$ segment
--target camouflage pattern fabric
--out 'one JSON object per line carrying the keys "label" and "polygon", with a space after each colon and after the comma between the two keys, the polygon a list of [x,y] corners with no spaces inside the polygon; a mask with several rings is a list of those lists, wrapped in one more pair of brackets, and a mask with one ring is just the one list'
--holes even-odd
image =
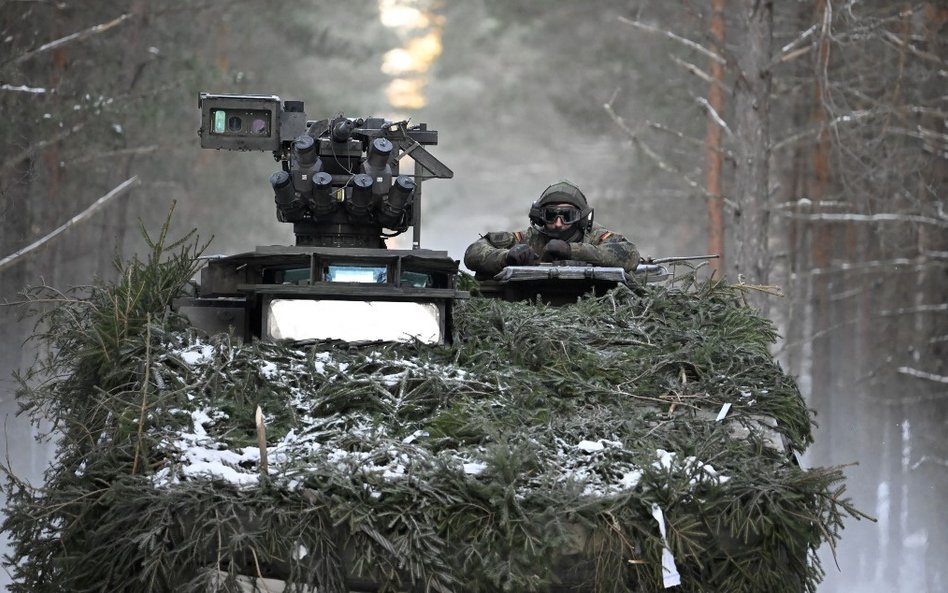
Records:
{"label": "camouflage pattern fabric", "polygon": [[[464,263],[470,269],[476,272],[476,278],[490,278],[506,266],[505,258],[509,249],[519,243],[530,245],[537,254],[542,256],[544,247],[550,239],[533,226],[524,231],[514,232],[491,232],[483,236],[468,247],[464,256]],[[597,224],[593,223],[582,235],[580,239],[571,241],[571,260],[583,261],[598,266],[621,267],[631,274],[640,262],[640,255],[634,244],[621,235],[615,233]]]}

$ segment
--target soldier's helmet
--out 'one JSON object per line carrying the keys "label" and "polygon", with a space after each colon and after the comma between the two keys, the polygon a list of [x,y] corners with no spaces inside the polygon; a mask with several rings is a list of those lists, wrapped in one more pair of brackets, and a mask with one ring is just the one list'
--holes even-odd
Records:
{"label": "soldier's helmet", "polygon": [[593,211],[590,207],[582,191],[575,185],[568,181],[561,181],[551,185],[544,190],[539,198],[532,204],[529,215],[531,223],[542,229],[552,220],[547,220],[547,207],[558,204],[570,204],[579,210],[578,220],[563,220],[568,223],[576,222],[579,229],[584,231],[591,223],[591,215]]}

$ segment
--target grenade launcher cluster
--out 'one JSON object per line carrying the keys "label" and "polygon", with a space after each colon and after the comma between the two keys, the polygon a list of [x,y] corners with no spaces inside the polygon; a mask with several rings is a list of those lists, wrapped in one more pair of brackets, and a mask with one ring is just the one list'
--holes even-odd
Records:
{"label": "grenade launcher cluster", "polygon": [[[384,246],[383,239],[406,231],[410,225],[414,228],[416,246],[420,232],[420,199],[422,179],[453,177],[452,171],[422,147],[437,144],[437,131],[427,129],[427,124],[409,126],[407,121],[390,121],[380,117],[350,118],[342,116],[316,121],[307,120],[302,101],[282,101],[278,96],[218,94],[202,93],[198,97],[203,122],[199,131],[202,148],[250,151],[271,151],[283,168],[269,177],[275,199],[278,220],[293,224],[297,245],[376,248]],[[399,172],[400,160],[407,155],[415,161],[414,170],[410,176]]]}

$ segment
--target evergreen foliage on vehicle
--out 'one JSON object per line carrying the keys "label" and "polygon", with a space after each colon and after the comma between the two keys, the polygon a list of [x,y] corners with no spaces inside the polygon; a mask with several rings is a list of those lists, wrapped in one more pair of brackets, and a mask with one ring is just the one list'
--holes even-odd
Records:
{"label": "evergreen foliage on vehicle", "polygon": [[[801,469],[793,456],[811,443],[810,416],[792,378],[783,373],[768,351],[776,337],[772,324],[741,304],[740,288],[713,281],[684,287],[624,287],[559,308],[475,298],[456,306],[457,341],[451,346],[238,343],[225,335],[201,336],[168,311],[194,274],[201,248],[192,238],[168,244],[165,227],[146,260],[121,264],[119,281],[92,285],[81,297],[34,291],[31,302],[46,309],[37,336],[49,350],[24,379],[18,397],[25,412],[52,422],[59,449],[42,486],[34,487],[8,475],[5,529],[12,541],[13,592],[101,591],[106,592],[237,591],[235,575],[282,574],[327,593],[344,592],[361,578],[391,591],[547,591],[563,582],[583,582],[583,592],[663,591],[662,554],[667,544],[687,592],[814,591],[822,573],[815,549],[837,540],[845,517],[863,517],[845,498],[840,468]],[[269,473],[263,477],[254,418],[258,405],[265,415]],[[652,512],[662,510],[668,537],[664,541]]]}

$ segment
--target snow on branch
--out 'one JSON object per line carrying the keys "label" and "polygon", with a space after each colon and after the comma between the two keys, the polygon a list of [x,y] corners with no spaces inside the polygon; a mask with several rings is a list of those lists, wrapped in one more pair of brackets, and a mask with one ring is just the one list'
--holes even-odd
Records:
{"label": "snow on branch", "polygon": [[904,271],[908,270],[921,271],[934,266],[944,266],[948,256],[940,252],[926,252],[914,258],[897,258],[860,262],[841,261],[826,267],[809,269],[804,271],[792,272],[791,277],[796,279],[808,276],[817,276],[847,272],[876,273],[880,270],[895,270]]}
{"label": "snow on branch", "polygon": [[907,314],[948,312],[948,303],[940,303],[936,304],[926,304],[910,307],[905,307],[894,309],[881,311],[877,314],[881,317],[893,317]]}
{"label": "snow on branch", "polygon": [[881,116],[884,113],[868,110],[858,110],[839,115],[832,120],[828,122],[802,130],[772,144],[771,150],[775,151],[793,144],[802,139],[816,139],[821,132],[827,127],[835,128],[839,123],[856,123],[875,115]]}
{"label": "snow on branch", "polygon": [[934,457],[933,456],[923,455],[918,461],[911,466],[911,470],[915,470],[923,464],[927,462],[931,463],[945,467],[948,467],[948,460],[943,459]]}
{"label": "snow on branch", "polygon": [[814,47],[812,44],[799,47],[798,46],[812,35],[817,30],[817,25],[813,25],[806,31],[801,34],[798,38],[782,47],[779,53],[775,56],[770,65],[772,67],[780,63],[784,63],[789,62],[797,58],[810,52]]}
{"label": "snow on branch", "polygon": [[20,258],[40,247],[72,226],[80,222],[89,216],[96,210],[113,198],[123,193],[139,180],[137,175],[128,179],[97,200],[82,212],[78,214],[56,229],[28,246],[0,259],[0,271],[13,263]]}
{"label": "snow on branch", "polygon": [[669,55],[670,59],[680,66],[684,68],[690,73],[696,76],[707,83],[712,84],[720,88],[723,93],[727,95],[731,94],[730,89],[725,86],[721,81],[715,79],[701,68],[674,55]]}
{"label": "snow on branch", "polygon": [[679,36],[669,31],[663,29],[621,16],[617,19],[623,23],[629,25],[647,32],[659,34],[663,35],[688,47],[723,65],[727,63],[725,58],[694,41]]}
{"label": "snow on branch", "polygon": [[904,366],[897,369],[899,373],[936,382],[946,384],[948,384],[948,376],[931,373],[919,370],[909,367],[904,367]]}
{"label": "snow on branch", "polygon": [[780,212],[779,215],[789,218],[801,220],[832,222],[904,222],[920,224],[927,224],[935,226],[948,228],[948,219],[912,214],[889,213],[869,214],[845,213],[819,213],[807,214],[788,212]]}
{"label": "snow on branch", "polygon": [[20,63],[34,56],[57,48],[72,42],[81,40],[86,38],[106,31],[120,24],[131,16],[126,13],[108,22],[96,25],[82,31],[77,32],[45,44],[33,50],[25,52],[13,60],[14,63]]}
{"label": "snow on branch", "polygon": [[[948,115],[945,111],[924,106],[912,105],[905,105],[896,107],[888,106],[872,109],[856,110],[838,115],[828,122],[802,130],[774,143],[771,148],[775,151],[788,147],[801,140],[815,141],[819,134],[827,127],[837,129],[840,124],[852,125],[857,124],[863,124],[874,118],[887,118],[893,115],[903,115],[907,114],[922,115],[928,115],[938,118],[946,118]],[[948,143],[948,135],[917,126],[915,130],[890,126],[885,126],[885,132],[891,134],[897,134],[922,140]]]}
{"label": "snow on branch", "polygon": [[782,54],[786,54],[797,48],[800,44],[811,36],[816,31],[817,25],[814,24],[794,40],[781,48],[780,53]]}
{"label": "snow on branch", "polygon": [[697,101],[706,112],[711,119],[728,134],[729,137],[733,138],[733,134],[727,124],[710,103],[708,100],[703,97],[698,97]]}
{"label": "snow on branch", "polygon": [[22,92],[34,94],[44,94],[48,91],[44,88],[38,87],[29,87],[25,85],[16,86],[8,84],[0,84],[0,90],[6,91],[17,92]]}

